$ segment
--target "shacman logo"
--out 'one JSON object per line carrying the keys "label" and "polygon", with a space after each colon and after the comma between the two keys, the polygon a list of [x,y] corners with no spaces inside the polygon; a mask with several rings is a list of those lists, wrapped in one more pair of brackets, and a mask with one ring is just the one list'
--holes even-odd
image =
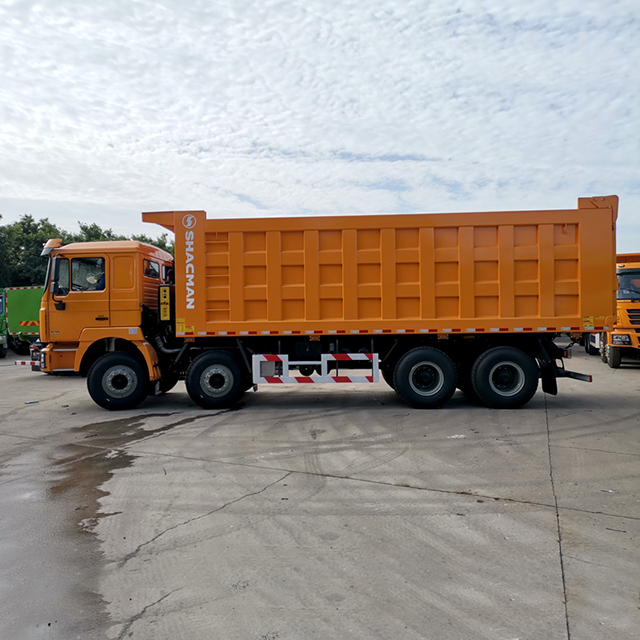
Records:
{"label": "shacman logo", "polygon": [[185,233],[185,263],[186,285],[186,309],[195,309],[195,285],[194,281],[195,275],[194,252],[194,233],[191,229],[196,225],[196,217],[192,214],[187,214],[182,219],[183,225],[187,230]]}
{"label": "shacman logo", "polygon": [[193,229],[191,228],[195,227],[197,221],[195,216],[192,214],[188,214],[183,217],[182,222],[184,227],[188,229]]}

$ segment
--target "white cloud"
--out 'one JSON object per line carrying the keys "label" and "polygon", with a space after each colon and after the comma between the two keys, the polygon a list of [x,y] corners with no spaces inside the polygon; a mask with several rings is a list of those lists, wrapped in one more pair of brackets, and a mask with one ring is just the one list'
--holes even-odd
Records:
{"label": "white cloud", "polygon": [[194,1],[189,3],[109,1],[100,4],[46,0],[36,5],[26,2],[5,3],[0,10],[0,204],[5,223],[26,211],[37,211],[68,228],[80,217],[124,232],[155,232],[139,222],[139,210],[203,208],[212,216],[234,216],[574,207],[577,196],[617,193],[621,198],[620,249],[639,250],[640,169],[640,23],[637,2],[537,1],[519,4],[499,0],[445,2],[373,0],[367,3],[343,1]]}

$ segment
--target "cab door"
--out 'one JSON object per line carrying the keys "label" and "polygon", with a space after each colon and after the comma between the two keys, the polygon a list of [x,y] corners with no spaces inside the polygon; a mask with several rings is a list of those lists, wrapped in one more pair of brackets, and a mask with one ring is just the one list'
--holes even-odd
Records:
{"label": "cab door", "polygon": [[109,281],[108,258],[102,254],[93,256],[59,256],[58,292],[52,297],[48,296],[49,325],[51,342],[78,342],[84,328],[110,327],[109,306]]}

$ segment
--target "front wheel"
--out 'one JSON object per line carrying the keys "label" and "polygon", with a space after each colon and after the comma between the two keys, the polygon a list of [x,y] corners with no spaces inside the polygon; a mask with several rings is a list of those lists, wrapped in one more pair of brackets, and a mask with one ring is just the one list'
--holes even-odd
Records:
{"label": "front wheel", "polygon": [[187,372],[185,381],[187,390],[192,400],[205,409],[225,408],[231,406],[237,402],[244,393],[247,379],[243,374],[237,362],[230,353],[222,351],[208,351],[197,357],[190,366]]}
{"label": "front wheel", "polygon": [[394,371],[393,386],[400,398],[407,404],[416,408],[436,408],[446,403],[452,396],[455,391],[457,378],[455,366],[449,357],[441,351],[430,347],[420,347],[407,352],[398,362]]}
{"label": "front wheel", "polygon": [[611,345],[607,345],[605,350],[606,354],[606,360],[609,367],[615,369],[619,368],[621,364],[621,352],[620,348],[611,347]]}
{"label": "front wheel", "polygon": [[586,339],[585,346],[585,350],[588,355],[599,355],[599,348],[595,347],[592,343],[592,336],[589,334]]}
{"label": "front wheel", "polygon": [[104,355],[97,360],[90,369],[87,378],[87,385],[90,396],[99,406],[109,410],[117,410],[134,408],[144,400],[147,394],[148,376],[146,370],[132,354],[128,353],[111,352]]}
{"label": "front wheel", "polygon": [[472,367],[471,376],[473,387],[480,401],[488,407],[509,409],[520,407],[530,401],[538,388],[539,372],[536,362],[529,356],[521,350],[510,347],[496,347],[489,350],[479,356]]}
{"label": "front wheel", "polygon": [[6,358],[7,353],[7,349],[3,348],[5,347],[0,347],[0,359],[2,359]]}
{"label": "front wheel", "polygon": [[607,363],[607,342],[606,335],[605,333],[601,334],[600,350],[600,354],[601,360],[603,363]]}

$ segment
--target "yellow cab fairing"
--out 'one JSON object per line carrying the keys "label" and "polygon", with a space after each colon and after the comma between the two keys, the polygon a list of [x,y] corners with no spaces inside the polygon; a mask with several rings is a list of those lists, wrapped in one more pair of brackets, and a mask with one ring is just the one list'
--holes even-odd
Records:
{"label": "yellow cab fairing", "polygon": [[[147,362],[152,381],[158,378],[157,357],[152,345],[143,344],[144,339],[140,331],[142,303],[151,308],[157,308],[157,288],[161,283],[163,265],[167,267],[172,265],[173,257],[161,249],[136,241],[112,241],[77,243],[59,246],[55,240],[51,245],[51,258],[60,255],[68,258],[89,257],[105,257],[107,272],[105,292],[70,292],[63,296],[52,294],[47,286],[40,311],[41,341],[50,343],[44,351],[48,354],[46,370],[73,369],[77,371],[83,355],[92,342],[106,338],[122,337],[136,344]],[[143,272],[143,260],[152,260],[160,265],[160,279],[146,277]],[[98,309],[96,305],[98,298],[107,300],[106,307]],[[63,310],[56,309],[55,302],[64,302],[67,307]],[[137,336],[130,334],[134,330],[139,331]]]}

